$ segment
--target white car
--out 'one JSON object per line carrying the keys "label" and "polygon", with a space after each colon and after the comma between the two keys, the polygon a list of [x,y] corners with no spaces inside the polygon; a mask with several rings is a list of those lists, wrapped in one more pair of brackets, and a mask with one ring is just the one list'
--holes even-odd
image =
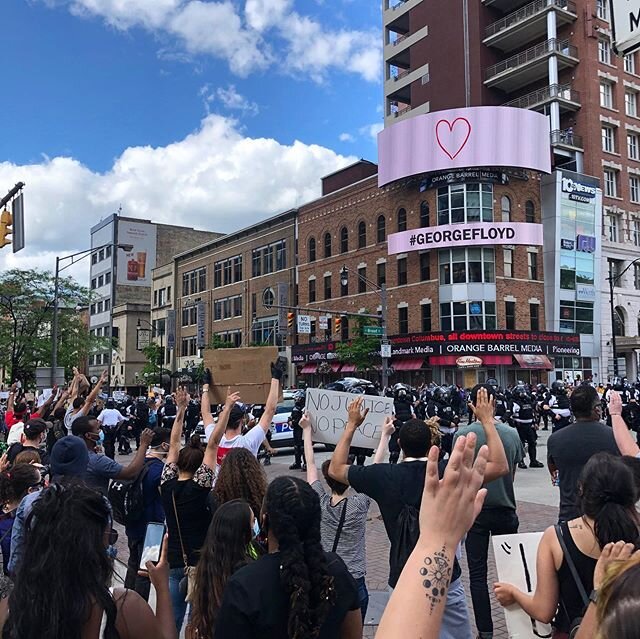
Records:
{"label": "white car", "polygon": [[292,399],[285,399],[277,405],[275,414],[270,425],[271,437],[271,446],[276,448],[293,447],[293,432],[288,422],[292,411],[296,402]]}

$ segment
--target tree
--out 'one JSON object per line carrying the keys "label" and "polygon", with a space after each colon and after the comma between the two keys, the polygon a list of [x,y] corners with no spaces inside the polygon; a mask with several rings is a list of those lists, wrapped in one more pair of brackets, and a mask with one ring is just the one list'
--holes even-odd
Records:
{"label": "tree", "polygon": [[[11,379],[19,379],[28,385],[35,380],[35,368],[39,366],[50,367],[52,350],[52,323],[54,307],[55,278],[50,272],[32,269],[28,270],[12,269],[0,274],[0,363],[10,375]],[[58,307],[58,365],[64,367],[69,378],[73,367],[81,364],[95,349],[103,349],[105,340],[91,336],[77,309],[90,305],[91,292],[70,277],[59,278]]]}
{"label": "tree", "polygon": [[[362,317],[356,319],[356,336],[348,342],[342,342],[336,345],[336,351],[341,361],[354,365],[357,371],[366,371],[375,368],[378,363],[380,347],[380,339],[376,337],[368,336],[363,335],[363,326],[378,325],[374,318]],[[378,353],[377,358],[374,353]]]}
{"label": "tree", "polygon": [[142,376],[146,378],[151,383],[161,385],[162,380],[161,376],[163,372],[162,361],[164,350],[157,344],[152,342],[147,346],[141,349],[147,360],[142,369]]}

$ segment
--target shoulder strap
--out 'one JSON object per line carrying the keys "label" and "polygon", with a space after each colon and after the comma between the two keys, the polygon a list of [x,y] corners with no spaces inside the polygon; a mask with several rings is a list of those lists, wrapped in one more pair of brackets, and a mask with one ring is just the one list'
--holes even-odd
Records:
{"label": "shoulder strap", "polygon": [[342,531],[344,524],[346,516],[346,511],[348,498],[345,498],[337,530],[332,549],[332,552],[335,553],[337,549]]}
{"label": "shoulder strap", "polygon": [[585,606],[589,604],[589,599],[574,562],[567,548],[564,538],[562,530],[560,525],[555,525],[554,528],[564,556],[580,595]]}
{"label": "shoulder strap", "polygon": [[178,532],[183,560],[186,569],[188,566],[188,558],[184,547],[183,542],[177,509],[175,498],[175,489],[172,493],[172,500],[173,506]]}

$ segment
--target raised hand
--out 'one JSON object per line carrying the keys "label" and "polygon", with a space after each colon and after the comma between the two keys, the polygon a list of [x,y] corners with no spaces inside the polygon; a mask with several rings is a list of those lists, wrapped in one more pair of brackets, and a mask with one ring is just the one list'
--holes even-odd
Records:
{"label": "raised hand", "polygon": [[238,402],[241,401],[241,396],[239,392],[231,392],[230,386],[227,390],[227,396],[225,402],[225,408],[230,409]]}
{"label": "raised hand", "polygon": [[362,410],[364,399],[363,397],[358,397],[351,402],[348,407],[348,426],[354,429],[354,430],[363,423],[369,411],[369,408]]}

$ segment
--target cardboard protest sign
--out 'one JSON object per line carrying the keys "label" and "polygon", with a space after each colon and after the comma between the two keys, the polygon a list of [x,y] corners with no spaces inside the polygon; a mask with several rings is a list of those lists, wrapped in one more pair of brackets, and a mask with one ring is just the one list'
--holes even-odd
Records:
{"label": "cardboard protest sign", "polygon": [[[514,585],[524,592],[532,594],[535,590],[537,581],[536,568],[536,559],[537,551],[543,532],[494,536],[492,538],[496,567],[499,581],[509,583]],[[550,638],[552,634],[551,626],[532,619],[518,606],[514,605],[504,609],[508,632],[510,639],[521,639]]]}
{"label": "cardboard protest sign", "polygon": [[210,395],[216,403],[223,403],[226,399],[228,386],[235,392],[239,392],[243,402],[251,404],[264,404],[267,399],[271,382],[270,362],[275,362],[278,356],[278,347],[248,347],[246,348],[212,349],[206,349],[204,355],[204,362],[205,368],[210,368],[213,376],[213,385],[210,391]]}
{"label": "cardboard protest sign", "polygon": [[355,399],[359,397],[363,398],[363,408],[369,408],[369,412],[362,425],[357,429],[352,442],[353,446],[371,449],[377,448],[380,440],[383,424],[386,417],[393,414],[394,402],[392,398],[364,395],[320,389],[306,389],[306,408],[309,413],[314,442],[337,444],[343,434],[348,418],[347,406]]}

